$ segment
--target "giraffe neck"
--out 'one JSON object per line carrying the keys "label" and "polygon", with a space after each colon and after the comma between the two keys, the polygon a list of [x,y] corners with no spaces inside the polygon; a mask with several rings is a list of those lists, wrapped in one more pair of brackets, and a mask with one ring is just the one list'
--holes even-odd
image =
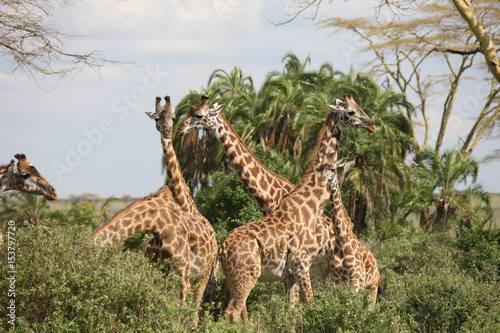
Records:
{"label": "giraffe neck", "polygon": [[166,187],[165,188],[141,200],[135,202],[116,214],[110,221],[96,231],[93,235],[95,236],[99,236],[99,239],[102,244],[113,244],[120,241],[122,238],[126,238],[138,232],[145,230],[150,230],[154,232],[158,230],[158,224],[160,223],[167,222],[160,219],[148,219],[147,215],[142,213],[146,210],[138,210],[138,206],[143,205],[147,205],[148,202],[151,202],[163,197],[167,198],[171,196],[170,190]]}
{"label": "giraffe neck", "polygon": [[245,185],[260,207],[264,215],[266,215],[277,207],[285,195],[295,187],[284,178],[277,175],[270,171],[264,166],[244,143],[230,125],[223,115],[220,112],[216,118],[216,124],[214,133],[226,155],[229,159],[234,169]]}
{"label": "giraffe neck", "polygon": [[321,131],[313,159],[305,175],[298,186],[292,190],[286,200],[294,201],[300,205],[306,205],[315,215],[317,219],[303,219],[306,227],[316,230],[317,221],[320,217],[330,197],[330,192],[328,186],[326,186],[326,174],[332,167],[336,161],[339,143],[342,127],[339,122],[338,115],[334,113],[330,113]]}
{"label": "giraffe neck", "polygon": [[201,215],[198,210],[190,193],[190,191],[184,180],[180,165],[175,153],[171,139],[168,139],[162,136],[162,146],[165,160],[167,175],[167,185],[172,193],[174,199],[183,211],[187,212],[194,216]]}
{"label": "giraffe neck", "polygon": [[348,242],[349,234],[351,231],[351,224],[342,201],[341,195],[337,178],[337,172],[332,176],[336,179],[330,183],[331,191],[332,215],[332,220],[335,234],[336,238],[335,239],[338,244],[345,244]]}

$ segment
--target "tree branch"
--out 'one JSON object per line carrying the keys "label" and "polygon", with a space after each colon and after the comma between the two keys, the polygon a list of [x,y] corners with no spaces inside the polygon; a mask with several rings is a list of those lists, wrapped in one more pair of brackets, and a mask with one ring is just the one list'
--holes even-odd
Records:
{"label": "tree branch", "polygon": [[494,45],[492,40],[479,21],[473,9],[471,2],[468,0],[451,0],[452,3],[461,16],[467,23],[484,51],[483,53],[488,67],[496,80],[500,83],[500,62]]}
{"label": "tree branch", "polygon": [[446,48],[436,47],[429,52],[430,53],[434,51],[439,52],[445,52],[454,54],[465,55],[470,55],[478,53],[480,53],[484,54],[484,52],[482,48],[480,47],[475,48],[477,49],[469,50],[459,50]]}

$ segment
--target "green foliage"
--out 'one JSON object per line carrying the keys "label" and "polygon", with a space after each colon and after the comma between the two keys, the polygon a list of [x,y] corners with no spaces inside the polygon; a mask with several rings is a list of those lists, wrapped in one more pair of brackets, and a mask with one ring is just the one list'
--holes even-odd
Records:
{"label": "green foliage", "polygon": [[[31,224],[38,224],[39,221],[45,217],[49,210],[49,206],[47,200],[40,196],[18,192],[13,192],[0,196],[0,219],[5,222],[12,220],[19,223],[27,221]],[[5,225],[1,227],[5,230]]]}
{"label": "green foliage", "polygon": [[459,255],[456,249],[452,245],[452,240],[447,234],[441,233],[429,234],[420,232],[407,237],[392,238],[382,242],[378,243],[375,249],[378,265],[382,276],[387,269],[401,275],[406,274],[423,274],[430,271],[444,271],[452,269],[457,270],[458,265],[455,260]]}
{"label": "green foliage", "polygon": [[500,229],[491,231],[481,230],[464,230],[456,240],[454,245],[464,253],[458,261],[460,268],[467,272],[473,277],[482,281],[496,282],[500,282]]}
{"label": "green foliage", "polygon": [[402,322],[406,324],[411,332],[446,332],[471,331],[478,332],[482,331],[489,332],[497,331],[500,327],[500,317],[498,316],[500,296],[497,285],[476,283],[473,279],[453,271],[432,271],[424,275],[406,274],[399,279],[397,288],[391,298],[394,307],[400,313]]}
{"label": "green foliage", "polygon": [[259,145],[254,148],[253,152],[260,162],[265,165],[266,168],[272,172],[288,180],[295,185],[299,183],[305,173],[305,169],[294,158],[285,156],[281,154],[273,148],[268,148],[265,152],[262,147]]}
{"label": "green foliage", "polygon": [[262,215],[260,209],[255,201],[245,187],[243,183],[235,172],[226,173],[222,171],[218,171],[213,174],[211,184],[196,192],[195,202],[201,214],[207,218],[213,226],[219,243],[223,240],[232,229],[251,221],[258,220]]}
{"label": "green foliage", "polygon": [[[434,150],[428,149],[421,151],[415,156],[413,189],[416,189],[411,205],[422,210],[427,210],[431,206],[435,207],[434,213],[428,217],[428,221],[420,221],[423,228],[428,229],[435,227],[444,229],[449,228],[455,224],[460,228],[465,227],[481,228],[493,219],[489,194],[485,192],[480,184],[475,183],[478,172],[478,163],[473,157],[465,158],[456,147],[455,149],[444,151],[440,156]],[[463,187],[468,184],[471,179],[473,184],[460,190],[455,189],[460,185]],[[440,195],[435,195],[436,190]]]}
{"label": "green foliage", "polygon": [[[16,229],[16,313],[17,331],[115,331],[178,332],[193,331],[216,332],[381,332],[496,332],[500,330],[500,291],[498,287],[499,247],[500,231],[464,231],[455,238],[445,233],[429,233],[419,232],[378,242],[372,246],[382,277],[380,298],[372,309],[366,290],[356,294],[346,286],[326,285],[316,293],[310,305],[300,302],[292,309],[287,302],[282,283],[257,283],[246,302],[251,322],[245,325],[241,321],[233,326],[224,314],[230,294],[221,269],[218,275],[218,283],[212,302],[197,329],[192,324],[196,310],[188,305],[182,307],[178,301],[177,277],[173,276],[166,278],[156,266],[148,263],[141,251],[122,251],[123,246],[104,247],[94,242],[86,226],[66,224],[62,221],[42,220],[39,225]],[[0,327],[8,329],[6,312],[8,297],[1,297],[0,302]],[[7,267],[7,251],[0,251],[0,266]],[[0,279],[0,292],[5,295],[10,281]]]}
{"label": "green foliage", "polygon": [[[16,311],[18,331],[145,331],[150,332],[159,331],[184,332],[191,329],[195,309],[179,305],[175,279],[166,279],[160,271],[147,262],[142,253],[121,251],[121,246],[103,247],[91,238],[85,226],[52,226],[52,221],[47,220],[35,227],[18,229],[16,233]],[[7,297],[1,297],[0,302],[0,325],[7,330],[6,314]],[[0,289],[5,296],[9,281],[0,279]],[[0,259],[2,267],[7,267],[6,251],[2,251]]]}
{"label": "green foliage", "polygon": [[[86,225],[90,226],[94,229],[98,226],[104,222],[108,221],[108,216],[106,206],[112,201],[119,198],[112,196],[105,201],[100,209],[98,209],[91,199],[86,202],[78,203],[72,203],[70,208],[65,214],[64,218],[69,224],[80,225]],[[55,211],[51,217],[58,217],[59,212]]]}

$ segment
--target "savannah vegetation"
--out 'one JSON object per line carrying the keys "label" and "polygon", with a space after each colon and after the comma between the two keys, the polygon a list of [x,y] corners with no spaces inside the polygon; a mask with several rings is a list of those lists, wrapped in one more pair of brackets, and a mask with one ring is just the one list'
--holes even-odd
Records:
{"label": "savannah vegetation", "polygon": [[[328,32],[351,31],[357,39],[356,45],[373,58],[363,72],[340,71],[328,63],[311,69],[310,57],[300,59],[292,53],[284,56],[282,69],[270,73],[259,90],[254,87],[252,77],[237,66],[228,71],[216,68],[201,91],[190,91],[177,105],[177,122],[181,121],[191,105],[197,105],[202,94],[209,94],[211,103],[225,103],[223,113],[244,141],[268,168],[297,184],[309,163],[319,130],[326,116],[326,106],[349,92],[375,123],[378,132],[370,134],[345,129],[338,157],[349,159],[341,178],[343,200],[357,235],[376,257],[382,277],[380,298],[372,310],[365,292],[357,294],[342,286],[325,286],[308,306],[302,303],[292,310],[287,307],[282,284],[257,284],[248,301],[251,323],[231,325],[223,313],[228,300],[228,289],[220,269],[217,289],[198,328],[191,326],[196,310],[177,301],[177,276],[165,276],[142,256],[147,237],[141,234],[113,247],[102,247],[94,242],[90,233],[111,218],[110,209],[120,201],[110,198],[98,204],[96,199],[70,202],[64,207],[51,206],[42,198],[19,194],[0,195],[0,217],[2,232],[9,220],[16,221],[16,328],[7,324],[7,297],[0,297],[0,326],[11,331],[129,331],[286,332],[294,330],[305,332],[500,332],[500,232],[497,226],[500,209],[500,197],[486,192],[476,181],[481,162],[474,158],[474,149],[483,141],[498,135],[500,81],[498,60],[490,47],[498,44],[500,5],[497,1],[474,0],[474,9],[468,0],[426,1],[416,7],[414,1],[393,0],[382,2],[378,19],[324,19],[317,24]],[[231,229],[261,217],[259,209],[230,166],[214,137],[204,132],[175,140],[177,154],[199,209],[213,223],[219,244]],[[0,45],[4,56],[12,58],[15,70],[21,69],[29,74],[51,66],[41,60],[58,59],[71,66],[58,73],[45,73],[65,76],[80,65],[97,65],[107,62],[95,53],[65,54],[56,46],[64,44],[65,36],[36,24],[40,19],[33,14],[46,15],[43,1],[21,6],[20,2],[8,1],[11,20],[30,19],[24,24],[31,35],[20,35],[14,30],[4,35],[23,37]],[[445,136],[450,130],[449,119],[467,104],[457,102],[465,88],[472,83],[483,88],[467,114],[473,119],[471,127],[454,146],[445,145]],[[431,102],[440,106],[442,110],[437,140],[431,141],[428,114]],[[319,5],[321,1],[298,1],[298,12]],[[0,251],[2,277],[8,261],[7,251]],[[11,281],[1,278],[0,293],[6,295]],[[35,37],[49,35],[48,44],[40,44]],[[14,25],[2,20],[2,31]],[[498,159],[498,151],[492,151],[488,159]],[[437,73],[434,66],[436,61],[444,65]]]}

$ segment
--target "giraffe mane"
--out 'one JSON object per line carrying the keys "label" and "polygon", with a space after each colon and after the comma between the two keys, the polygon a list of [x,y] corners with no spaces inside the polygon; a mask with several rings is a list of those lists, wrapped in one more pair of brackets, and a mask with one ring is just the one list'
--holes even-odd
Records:
{"label": "giraffe mane", "polygon": [[[227,124],[230,131],[232,133],[238,138],[239,138],[244,146],[248,148],[243,141],[239,135],[238,135],[228,121],[221,112],[218,114],[220,115],[222,120]],[[266,168],[260,161],[253,153],[250,149],[248,149],[251,156],[253,157],[256,164],[261,167]],[[288,184],[293,185],[289,180],[270,171],[270,172],[274,174],[276,178]]]}
{"label": "giraffe mane", "polygon": [[298,190],[305,181],[306,183],[309,174],[312,173],[315,165],[315,161],[317,160],[320,147],[327,128],[327,125],[331,122],[331,118],[334,116],[334,112],[329,112],[329,113],[324,123],[320,132],[318,140],[315,148],[315,152],[312,161],[299,184],[284,197],[286,197],[290,196],[290,195]]}
{"label": "giraffe mane", "polygon": [[105,229],[112,223],[116,220],[120,218],[130,211],[132,209],[146,201],[157,197],[161,195],[165,192],[168,194],[172,195],[170,190],[167,185],[164,188],[140,200],[134,202],[114,215],[111,220],[101,227],[95,232],[94,231],[94,235],[98,235],[101,231]]}

